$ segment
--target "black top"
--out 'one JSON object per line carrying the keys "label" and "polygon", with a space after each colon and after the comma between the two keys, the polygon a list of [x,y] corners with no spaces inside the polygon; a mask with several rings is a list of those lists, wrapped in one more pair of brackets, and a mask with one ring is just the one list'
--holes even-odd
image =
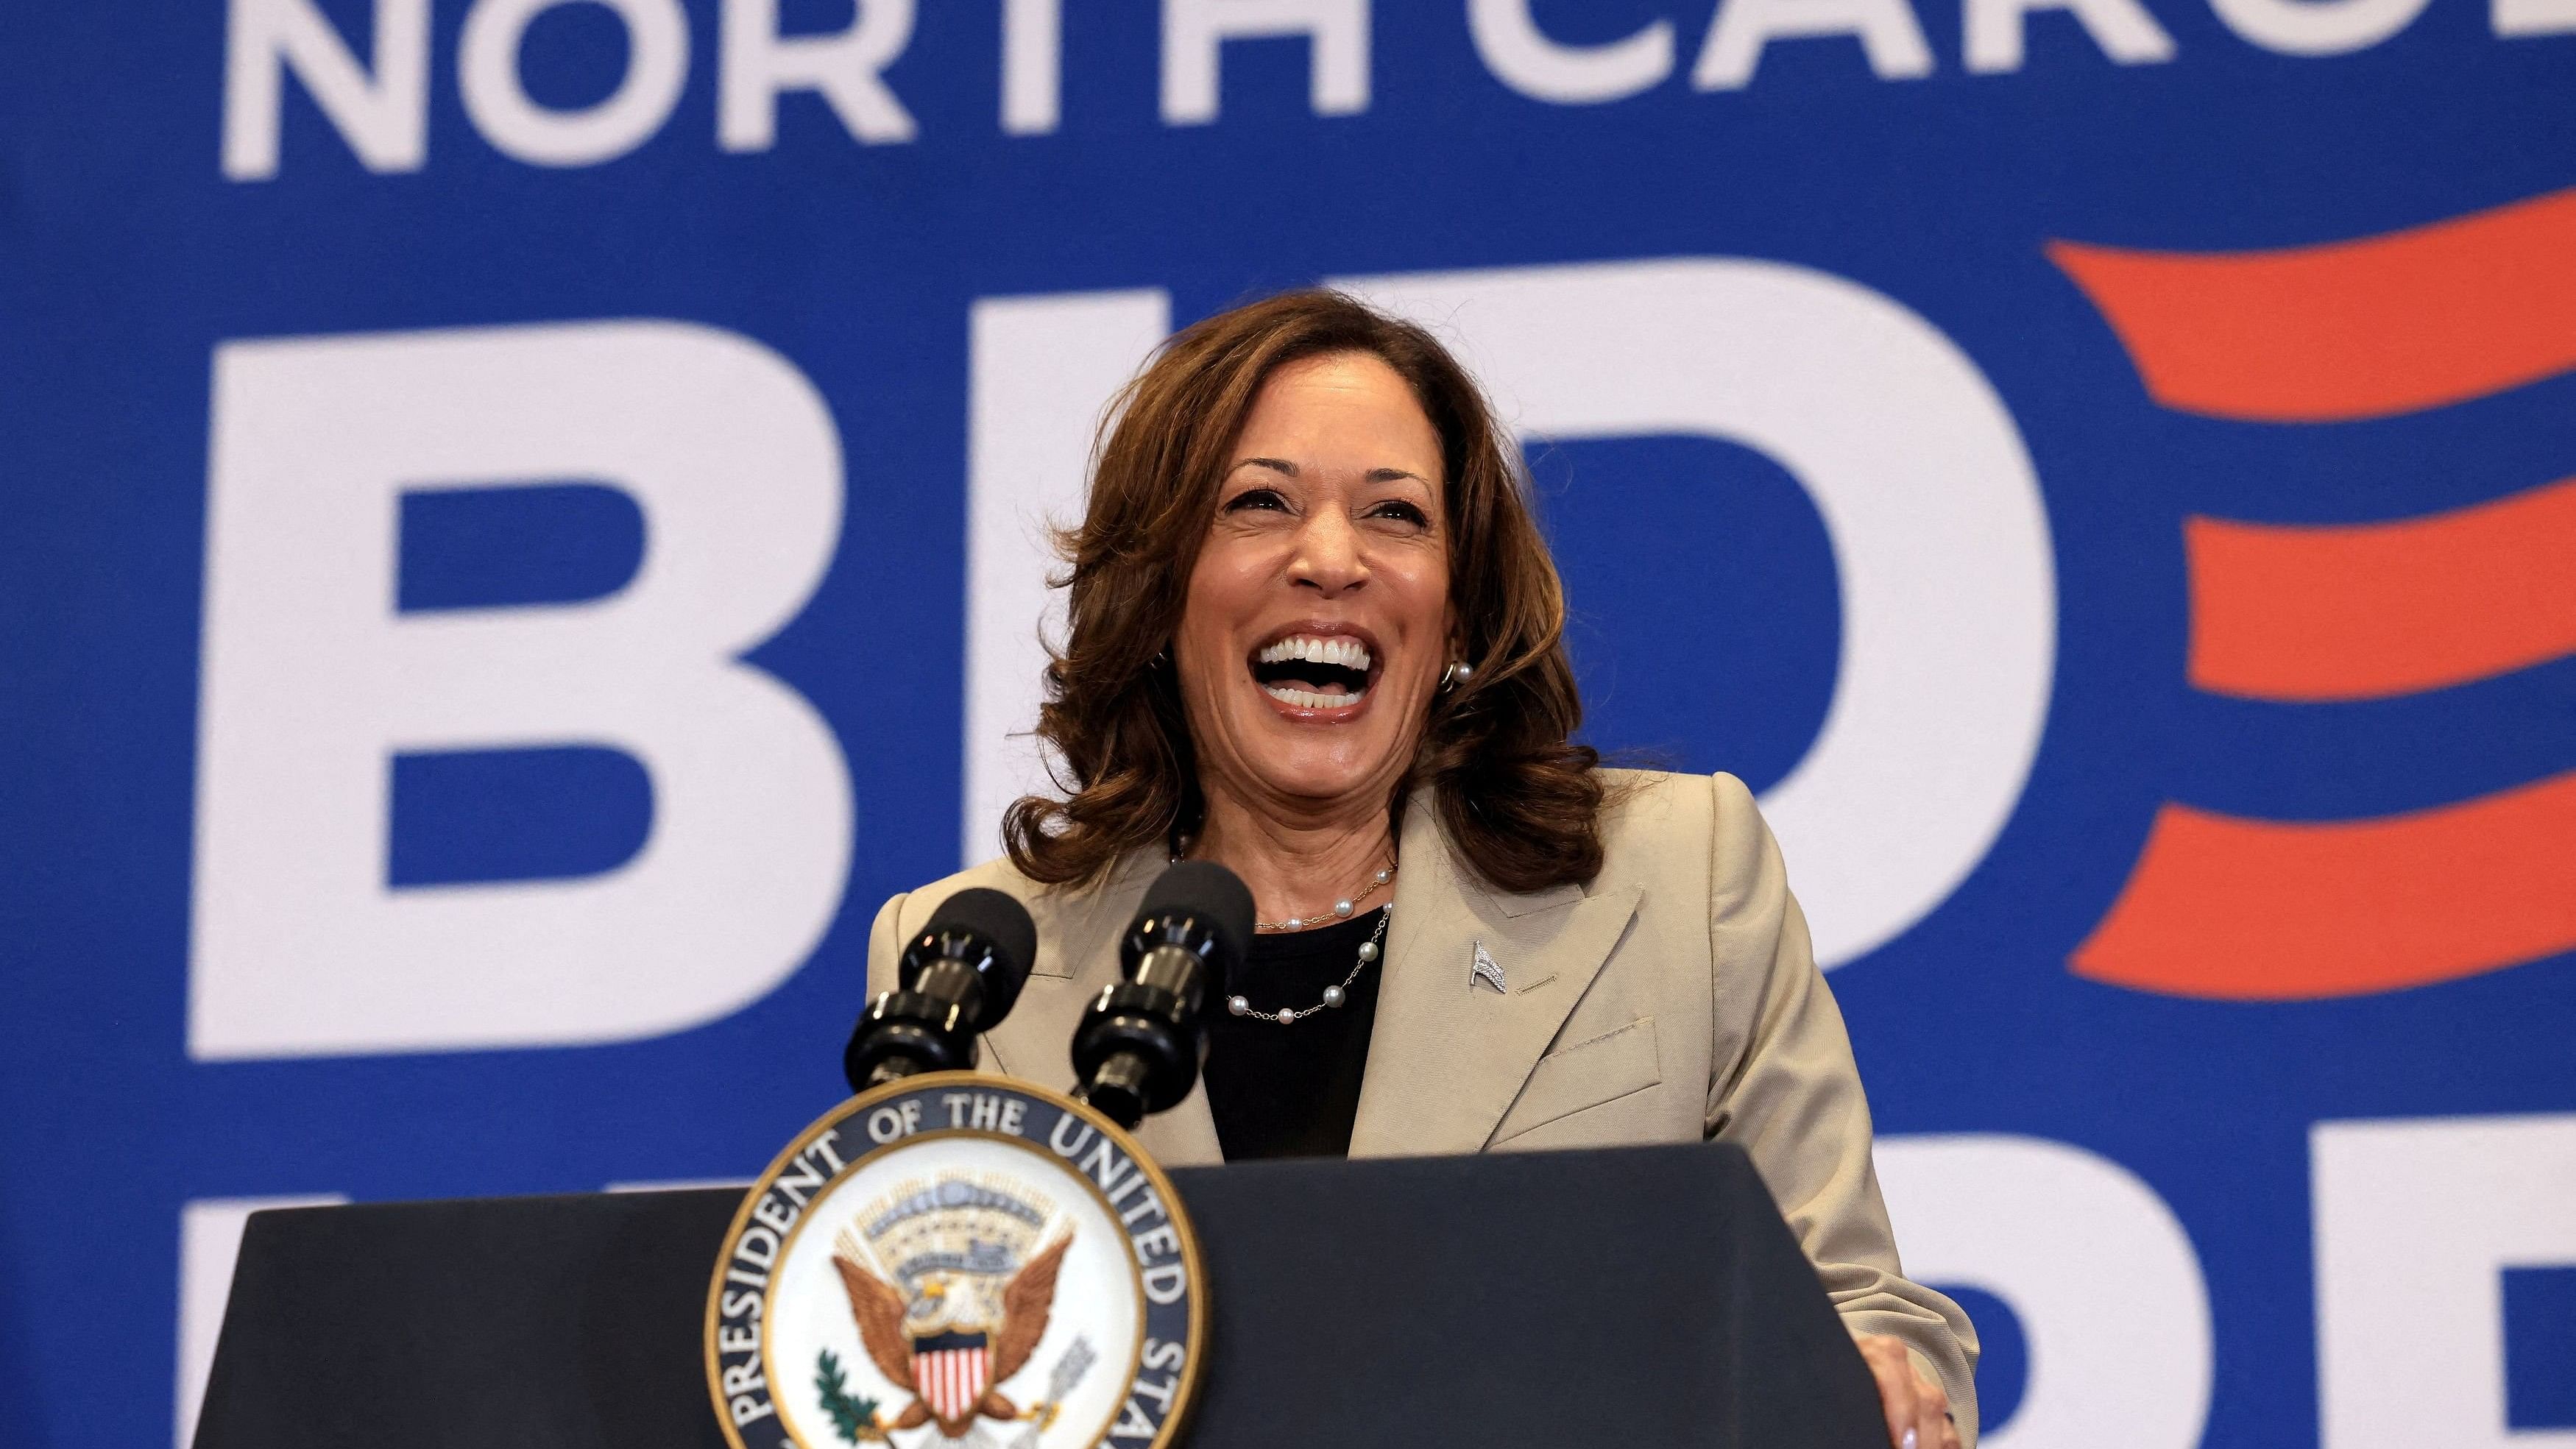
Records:
{"label": "black top", "polygon": [[1347,989],[1347,1001],[1284,1027],[1257,1014],[1317,1006],[1327,985],[1339,985],[1358,963],[1358,947],[1373,938],[1385,907],[1330,926],[1308,931],[1256,936],[1249,949],[1249,965],[1230,992],[1247,998],[1256,1016],[1235,1017],[1220,1004],[1213,1018],[1204,1077],[1207,1097],[1224,1156],[1229,1160],[1348,1155],[1385,959],[1374,960]]}

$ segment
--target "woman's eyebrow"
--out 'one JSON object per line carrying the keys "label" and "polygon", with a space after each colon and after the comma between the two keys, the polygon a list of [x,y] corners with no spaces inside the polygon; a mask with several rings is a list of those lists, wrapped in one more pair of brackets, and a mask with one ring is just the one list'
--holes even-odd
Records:
{"label": "woman's eyebrow", "polygon": [[1257,466],[1269,469],[1291,478],[1299,477],[1299,469],[1292,461],[1267,457],[1248,457],[1239,460],[1234,466],[1238,469],[1245,466]]}
{"label": "woman's eyebrow", "polygon": [[1382,483],[1395,481],[1401,479],[1409,479],[1430,486],[1429,480],[1409,471],[1392,468],[1378,468],[1370,471],[1366,476],[1367,481],[1373,483]]}

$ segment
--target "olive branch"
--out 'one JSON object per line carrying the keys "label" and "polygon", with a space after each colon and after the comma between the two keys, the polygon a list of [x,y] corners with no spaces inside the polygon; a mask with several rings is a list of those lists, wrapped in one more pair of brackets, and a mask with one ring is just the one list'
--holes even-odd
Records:
{"label": "olive branch", "polygon": [[889,1442],[876,1422],[878,1403],[875,1399],[852,1396],[848,1391],[845,1373],[835,1354],[826,1347],[818,1355],[815,1383],[823,1409],[831,1416],[838,1436],[853,1446],[865,1441]]}

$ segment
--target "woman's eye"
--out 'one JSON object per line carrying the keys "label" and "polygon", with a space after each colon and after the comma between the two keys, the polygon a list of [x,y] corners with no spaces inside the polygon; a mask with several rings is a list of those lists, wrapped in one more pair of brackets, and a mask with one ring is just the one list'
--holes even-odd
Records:
{"label": "woman's eye", "polygon": [[1392,519],[1416,527],[1427,527],[1429,520],[1424,510],[1414,504],[1398,500],[1392,500],[1379,504],[1368,516]]}
{"label": "woman's eye", "polygon": [[1250,490],[1235,497],[1226,504],[1225,511],[1233,512],[1255,509],[1284,511],[1286,505],[1284,499],[1274,490],[1264,488]]}

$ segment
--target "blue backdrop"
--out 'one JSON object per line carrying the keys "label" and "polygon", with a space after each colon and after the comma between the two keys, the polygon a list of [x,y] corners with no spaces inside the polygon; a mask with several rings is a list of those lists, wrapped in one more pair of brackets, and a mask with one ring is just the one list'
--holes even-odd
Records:
{"label": "blue backdrop", "polygon": [[[1368,16],[1364,98],[1317,98],[1314,33],[1224,39],[1218,115],[1175,111],[1159,6],[1112,0],[1063,15],[1053,125],[1004,120],[1005,5],[925,4],[880,74],[912,133],[866,141],[811,87],[780,96],[769,146],[719,143],[719,7],[688,0],[688,58],[667,114],[576,164],[532,163],[530,126],[468,113],[464,0],[432,4],[415,122],[394,95],[373,161],[321,103],[296,17],[319,14],[363,82],[394,73],[407,3],[18,7],[0,29],[0,1328],[0,1442],[164,1444],[189,1397],[180,1314],[185,1205],[273,1196],[432,1197],[744,1177],[831,1100],[877,903],[957,866],[966,762],[971,321],[979,299],[1162,288],[1175,326],[1265,290],[1335,277],[1696,257],[1788,261],[1893,300],[1962,352],[2001,399],[2035,472],[2054,591],[2038,748],[1991,844],[1924,915],[1833,973],[1884,1134],[1994,1134],[2073,1147],[2171,1211],[2206,1299],[2206,1343],[2177,1327],[2140,1375],[2206,1407],[2163,1442],[2340,1443],[2323,1341],[2320,1124],[2430,1118],[2527,1124],[2565,1186],[2576,1100],[2576,926],[2538,906],[2511,947],[2403,990],[2228,991],[2111,984],[2069,966],[2130,882],[2163,805],[2286,824],[2393,818],[2548,785],[2576,766],[2576,664],[2562,643],[2468,681],[2301,701],[2193,688],[2190,517],[2338,527],[2447,516],[2541,491],[2576,468],[2576,379],[2551,366],[2434,404],[2298,422],[2161,405],[2096,300],[2044,248],[2058,239],[2178,254],[2304,247],[2413,230],[2576,186],[2576,12],[2437,0],[2384,37],[2266,44],[2195,0],[2150,0],[2168,54],[2116,64],[2071,10],[2033,12],[2018,66],[1970,70],[1957,9],[1916,9],[1930,73],[1853,39],[1903,6],[1815,8],[1830,36],[1772,38],[1748,84],[1695,87],[1706,0],[1555,0],[1526,7],[1554,46],[1600,46],[1668,21],[1675,57],[1625,96],[1562,104],[1506,82],[1455,3],[1305,6]],[[202,701],[219,642],[205,624],[216,349],[241,340],[668,318],[753,339],[812,385],[840,442],[841,512],[818,587],[746,658],[812,704],[848,766],[849,857],[817,942],[774,987],[676,1031],[568,1033],[556,1044],[191,1049]],[[1828,717],[1844,628],[1834,526],[1772,451],[1673,429],[1531,442],[1532,470],[1569,585],[1594,740],[1771,787],[1791,774]],[[656,780],[630,752],[578,735],[520,750],[385,750],[384,891],[611,871],[656,830]],[[526,477],[408,479],[387,615],[551,606],[615,594],[659,537],[617,482],[565,466]],[[2484,1284],[2503,1388],[2450,1387],[2502,1414],[2449,1442],[2576,1427],[2576,1252],[2515,1247],[2501,1229]],[[634,4],[539,7],[514,55],[523,97],[560,117],[601,105],[645,60]],[[2002,1263],[1982,1288],[1963,1237],[1950,1272],[1989,1327],[1988,1422],[2045,1393],[2050,1309]],[[2505,843],[2576,898],[2576,830],[2563,803]],[[2072,1253],[2051,1272],[2118,1319],[2123,1269]],[[824,36],[853,25],[851,0],[789,0],[782,27]],[[256,74],[278,83],[272,165],[257,149]],[[2418,936],[2452,907],[2438,896],[2385,903]]]}

